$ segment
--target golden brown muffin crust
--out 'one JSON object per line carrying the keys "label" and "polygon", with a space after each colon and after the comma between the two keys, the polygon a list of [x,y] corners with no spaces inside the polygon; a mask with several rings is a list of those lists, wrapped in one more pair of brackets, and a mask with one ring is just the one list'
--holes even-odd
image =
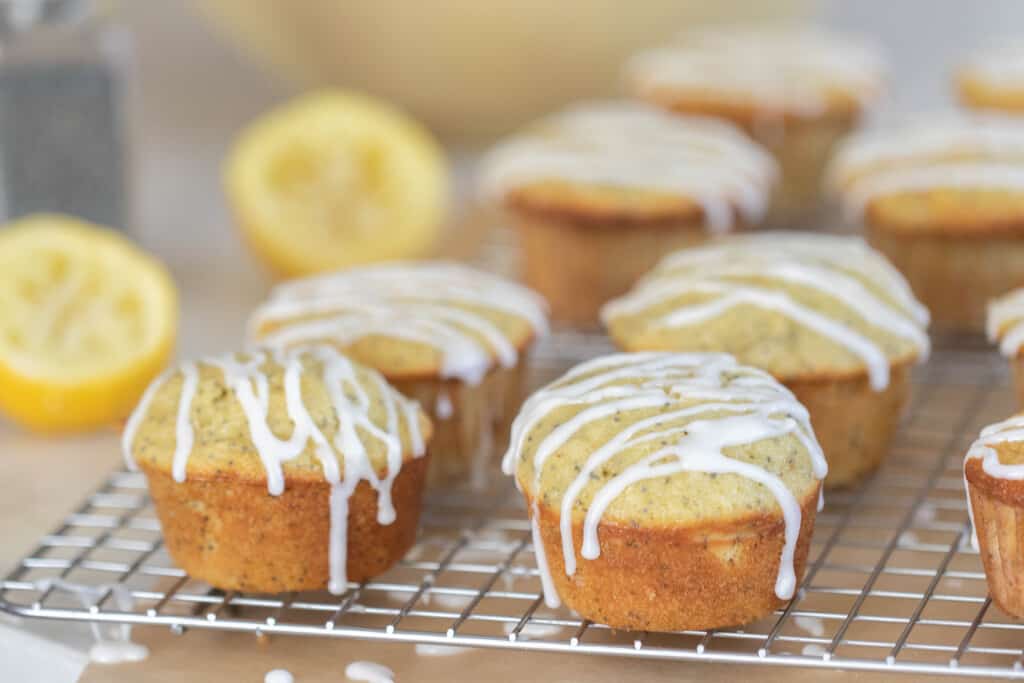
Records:
{"label": "golden brown muffin crust", "polygon": [[[966,461],[964,467],[965,476],[970,485],[977,487],[983,494],[996,499],[1007,505],[1024,508],[1024,480],[999,477],[995,477],[985,472],[981,458],[969,457]],[[992,446],[998,455],[1000,463],[1006,465],[1024,465],[1024,442],[1006,442]]]}
{"label": "golden brown muffin crust", "polygon": [[[762,617],[786,603],[774,593],[779,558],[783,545],[784,525],[779,515],[761,514],[702,525],[696,528],[674,525],[636,525],[607,521],[600,523],[601,555],[593,561],[578,556],[575,575],[567,577],[562,556],[558,512],[541,504],[538,526],[556,589],[568,607],[592,621],[623,629],[665,631],[718,628],[745,624]],[[818,487],[801,500],[801,525],[794,554],[794,570],[798,583],[803,574],[817,510]],[[575,521],[572,531],[577,549],[582,544],[582,523]]]}
{"label": "golden brown muffin crust", "polygon": [[[720,287],[753,289],[756,296],[785,297],[808,313],[844,327],[876,347],[892,366],[907,364],[918,358],[928,346],[922,323],[915,321],[914,305],[897,294],[905,285],[880,255],[855,238],[782,232],[733,237],[670,255],[630,293],[606,306],[603,316],[609,335],[618,347],[627,351],[652,351],[727,352],[742,362],[766,370],[784,382],[847,379],[863,376],[869,368],[864,358],[836,338],[772,305],[741,301],[713,315],[688,324],[669,324],[671,316],[728,299],[732,290],[714,291]],[[788,272],[812,269],[826,280],[842,277],[869,294],[875,301],[865,304],[857,297],[845,299],[812,283],[785,277]],[[917,332],[914,336],[880,325],[863,306],[882,304]]]}

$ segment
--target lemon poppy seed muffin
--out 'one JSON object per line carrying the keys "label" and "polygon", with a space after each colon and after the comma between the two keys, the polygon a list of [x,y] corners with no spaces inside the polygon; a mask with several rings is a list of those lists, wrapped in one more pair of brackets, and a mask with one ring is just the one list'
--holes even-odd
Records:
{"label": "lemon poppy seed muffin", "polygon": [[989,340],[998,343],[1001,353],[1009,359],[1019,405],[1024,407],[1024,288],[1013,291],[990,302],[988,307],[986,329]]}
{"label": "lemon poppy seed muffin", "polygon": [[414,543],[426,473],[425,446],[431,435],[431,424],[416,404],[389,387],[380,374],[347,359],[329,347],[312,347],[287,353],[253,352],[185,362],[154,380],[125,426],[123,442],[127,464],[145,473],[169,554],[188,574],[221,589],[264,592],[328,589],[336,594],[344,591],[348,581],[362,581],[389,569]]}
{"label": "lemon poppy seed muffin", "polygon": [[1003,611],[1016,618],[1024,618],[1024,545],[1020,540],[1024,531],[1024,415],[1017,415],[1009,419],[986,427],[969,450],[964,462],[964,479],[974,534],[972,539],[981,556],[991,597]]}
{"label": "lemon poppy seed muffin", "polygon": [[562,602],[585,618],[617,628],[658,631],[713,628],[743,624],[765,616],[793,596],[804,567],[826,466],[804,409],[788,390],[762,371],[741,365],[726,354],[637,353],[612,355],[585,362],[529,398],[515,422],[504,466],[528,501],[535,551],[548,606]]}
{"label": "lemon poppy seed muffin", "polygon": [[979,111],[997,111],[1015,115],[1024,114],[1024,40],[1019,40],[1015,43],[1003,43],[988,47],[973,54],[955,73],[955,85],[959,101],[966,106]]}
{"label": "lemon poppy seed muffin", "polygon": [[822,234],[769,232],[729,238],[669,255],[628,294],[607,304],[602,314],[614,343],[624,351],[720,351],[734,354],[740,362],[763,369],[785,384],[809,410],[813,426],[829,463],[828,487],[851,484],[876,468],[886,452],[909,393],[910,366],[928,354],[927,312],[913,297],[905,281],[884,258],[857,238]]}
{"label": "lemon poppy seed muffin", "polygon": [[641,99],[680,114],[718,116],[738,126],[773,153],[781,168],[781,183],[774,198],[770,223],[791,222],[811,213],[819,202],[821,176],[837,140],[856,128],[882,91],[884,66],[878,49],[854,38],[807,27],[719,27],[686,31],[670,44],[637,54],[627,64],[627,81],[632,92]]}
{"label": "lemon poppy seed muffin", "polygon": [[730,124],[700,117],[676,118],[640,103],[606,102],[579,105],[540,121],[530,129],[499,144],[482,162],[481,194],[512,217],[523,249],[523,279],[548,299],[554,319],[581,326],[595,325],[601,304],[624,291],[668,250],[705,240],[708,234],[757,224],[765,211],[769,189],[774,181],[775,165],[767,154]]}
{"label": "lemon poppy seed muffin", "polygon": [[915,293],[931,310],[936,327],[945,331],[980,332],[984,329],[986,302],[1024,283],[1024,121],[1001,116],[964,114],[922,117],[905,125],[855,137],[841,147],[829,174],[850,223],[862,223],[870,242],[879,249],[906,275]]}
{"label": "lemon poppy seed muffin", "polygon": [[379,371],[402,393],[419,401],[435,418],[430,478],[431,484],[483,483],[494,447],[503,448],[509,425],[523,398],[529,348],[547,329],[544,301],[527,288],[461,264],[445,262],[396,262],[291,281],[277,286],[249,320],[250,341],[279,349],[314,343],[328,344],[356,360]]}

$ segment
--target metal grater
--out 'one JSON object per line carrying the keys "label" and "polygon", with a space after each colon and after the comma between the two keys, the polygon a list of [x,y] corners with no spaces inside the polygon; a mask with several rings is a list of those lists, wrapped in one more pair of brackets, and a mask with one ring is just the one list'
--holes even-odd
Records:
{"label": "metal grater", "polygon": [[9,219],[35,212],[64,212],[105,225],[124,226],[126,215],[123,126],[121,114],[121,86],[117,69],[104,45],[104,26],[92,2],[81,0],[0,0],[0,218]]}

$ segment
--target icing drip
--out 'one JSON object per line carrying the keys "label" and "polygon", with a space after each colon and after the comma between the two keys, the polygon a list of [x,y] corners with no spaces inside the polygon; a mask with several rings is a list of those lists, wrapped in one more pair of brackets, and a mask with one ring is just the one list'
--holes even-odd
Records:
{"label": "icing drip", "polygon": [[986,328],[990,341],[999,341],[1001,353],[1008,357],[1016,356],[1024,344],[1024,289],[1019,289],[989,303]]}
{"label": "icing drip", "polygon": [[673,44],[639,53],[627,63],[627,75],[640,91],[689,90],[705,95],[709,93],[741,102],[753,102],[759,109],[792,110],[807,115],[819,114],[827,108],[829,93],[838,91],[855,98],[864,106],[878,94],[882,85],[882,59],[873,47],[841,36],[809,28],[763,28],[708,29],[686,32]]}
{"label": "icing drip", "polygon": [[733,227],[736,209],[750,224],[759,221],[767,207],[769,193],[778,171],[770,156],[730,124],[709,118],[676,116],[639,103],[605,102],[578,106],[546,119],[535,132],[526,132],[503,143],[490,152],[483,165],[482,192],[498,200],[514,188],[537,181],[558,180],[661,191],[689,198],[701,205],[709,230],[721,232]]}
{"label": "icing drip", "polygon": [[[566,574],[575,574],[576,560],[572,533],[573,513],[580,496],[595,472],[624,450],[656,442],[663,446],[622,470],[601,485],[585,513],[581,557],[595,560],[600,554],[598,528],[607,508],[628,488],[641,481],[688,472],[736,474],[764,485],[778,502],[785,524],[785,540],[775,588],[779,598],[790,599],[795,589],[793,558],[802,518],[800,503],[779,477],[758,466],[725,456],[724,448],[751,444],[791,434],[801,443],[811,461],[814,476],[821,481],[827,473],[827,463],[813,435],[806,409],[779,383],[762,371],[738,365],[733,357],[723,354],[638,353],[613,355],[583,363],[552,384],[534,394],[524,405],[513,425],[510,447],[503,461],[503,470],[510,475],[517,470],[532,429],[556,409],[577,406],[580,410],[552,430],[538,444],[532,455],[533,476],[532,491],[537,502],[545,463],[586,425],[634,410],[664,408],[674,400],[700,403],[682,406],[624,425],[608,440],[591,450],[559,503],[560,534]],[[547,605],[558,605],[538,526],[539,503],[534,502],[531,517],[533,541]]]}
{"label": "icing drip", "polygon": [[983,471],[993,478],[1013,480],[1024,480],[1024,464],[1001,464],[995,445],[1009,443],[1016,443],[1024,441],[1024,415],[1017,415],[1006,420],[985,427],[967,452],[964,463],[964,485],[967,501],[967,505],[972,528],[972,542],[976,551],[978,547],[973,514],[966,476],[966,463],[973,458],[981,458]]}
{"label": "icing drip", "polygon": [[346,677],[354,681],[359,681],[367,683],[393,683],[394,675],[393,671],[387,667],[377,663],[368,661],[355,661],[350,663],[346,666],[345,673]]}
{"label": "icing drip", "polygon": [[[717,317],[740,305],[780,313],[796,323],[821,334],[858,357],[866,366],[872,387],[877,391],[886,389],[889,379],[890,361],[880,344],[835,317],[830,317],[803,303],[778,287],[786,285],[809,289],[832,298],[866,324],[912,343],[922,361],[930,352],[930,342],[924,328],[928,320],[927,310],[915,300],[906,281],[878,254],[858,238],[787,233],[763,233],[756,236],[728,239],[709,246],[687,249],[668,256],[628,294],[605,305],[601,315],[606,324],[617,317],[638,314],[685,294],[703,295],[699,301],[683,305],[648,323],[652,327],[672,328],[694,326]],[[879,282],[893,297],[895,305],[889,304],[865,286],[864,281]]]}
{"label": "icing drip", "polygon": [[[126,662],[137,662],[147,659],[149,652],[148,647],[131,641],[131,624],[115,624],[112,631],[105,631],[103,625],[91,621],[89,625],[95,641],[89,652],[90,660],[103,664],[114,664]],[[61,590],[75,595],[87,610],[109,593],[119,610],[123,612],[131,612],[134,602],[131,592],[126,586],[119,584],[82,585],[57,578],[37,581],[35,585],[38,591]]]}
{"label": "icing drip", "polygon": [[793,620],[797,627],[814,637],[820,638],[825,635],[825,628],[823,620],[821,618],[802,615],[793,616]]}
{"label": "icing drip", "polygon": [[[379,525],[391,525],[396,516],[391,496],[391,487],[403,464],[400,421],[405,423],[415,457],[423,455],[425,447],[419,424],[418,405],[392,390],[377,372],[367,371],[386,412],[386,424],[382,427],[370,420],[370,396],[357,377],[355,365],[330,347],[320,346],[284,351],[255,351],[242,357],[231,355],[203,359],[201,363],[218,369],[244,412],[252,442],[266,472],[268,493],[281,496],[285,488],[283,465],[311,446],[329,485],[329,591],[341,594],[346,586],[348,501],[360,482],[365,481],[377,492]],[[172,470],[175,481],[184,482],[194,439],[191,421],[192,403],[199,381],[199,363],[185,362],[177,369],[163,373],[147,389],[126,425],[122,442],[126,463],[135,470],[131,452],[137,431],[157,391],[177,372],[183,377],[176,417],[176,442]],[[332,441],[320,430],[305,405],[300,384],[309,358],[322,363],[322,379],[337,417],[338,432]],[[268,362],[282,366],[286,411],[294,426],[289,437],[280,439],[269,427],[269,379],[263,368]],[[385,445],[387,472],[380,477],[370,461],[364,435]],[[344,461],[343,473],[339,467],[338,454]]]}
{"label": "icing drip", "polygon": [[[473,309],[487,309],[524,319],[538,336],[547,333],[545,305],[541,297],[516,284],[460,264],[440,262],[407,262],[365,267],[288,282],[275,287],[268,301],[254,313],[249,323],[249,340],[264,346],[283,347],[323,340],[347,346],[371,336],[386,337],[429,346],[442,354],[441,376],[477,384],[496,361],[505,368],[517,363],[517,349],[510,339],[489,319]],[[266,325],[276,328],[265,332]]]}

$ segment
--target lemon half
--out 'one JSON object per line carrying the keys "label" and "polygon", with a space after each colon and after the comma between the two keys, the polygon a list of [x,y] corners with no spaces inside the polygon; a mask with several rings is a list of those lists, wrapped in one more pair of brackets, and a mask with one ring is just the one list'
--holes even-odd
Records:
{"label": "lemon half", "polygon": [[225,166],[225,186],[239,226],[258,255],[276,272],[285,276],[301,275],[377,261],[426,255],[437,239],[447,203],[447,173],[442,150],[425,129],[392,106],[367,96],[339,91],[323,91],[302,97],[262,116],[240,134]]}
{"label": "lemon half", "polygon": [[114,231],[61,215],[34,215],[0,227],[0,410],[21,424],[41,431],[68,431],[110,423],[127,416],[154,375],[167,363],[175,342],[178,317],[177,292],[164,266]]}

